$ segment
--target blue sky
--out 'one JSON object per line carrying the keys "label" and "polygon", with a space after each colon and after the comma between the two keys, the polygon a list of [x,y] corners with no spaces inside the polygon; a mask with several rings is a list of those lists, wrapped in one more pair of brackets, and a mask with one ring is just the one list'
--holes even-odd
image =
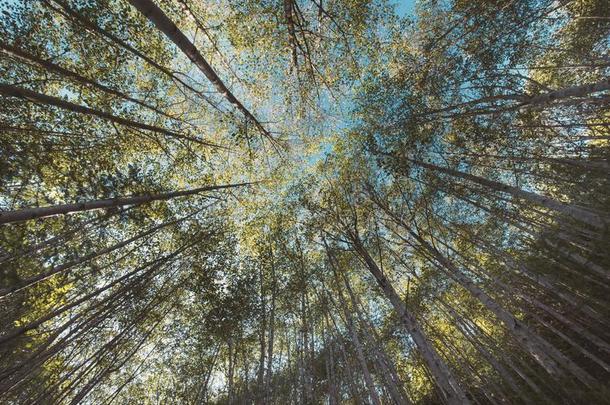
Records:
{"label": "blue sky", "polygon": [[396,6],[396,12],[402,17],[410,15],[412,15],[414,11],[415,1],[416,0],[394,0],[393,2]]}

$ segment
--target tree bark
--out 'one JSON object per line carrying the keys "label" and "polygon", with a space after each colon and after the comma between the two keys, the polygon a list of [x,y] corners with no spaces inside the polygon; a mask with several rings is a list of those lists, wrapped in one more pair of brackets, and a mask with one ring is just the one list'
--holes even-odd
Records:
{"label": "tree bark", "polygon": [[34,219],[67,214],[69,213],[114,208],[129,205],[138,205],[154,201],[159,201],[172,199],[177,197],[193,195],[208,191],[212,191],[238,187],[252,184],[254,183],[239,183],[232,184],[202,187],[190,190],[177,191],[155,194],[127,197],[119,197],[115,198],[89,201],[81,203],[50,206],[8,211],[0,211],[0,224],[24,221]]}
{"label": "tree bark", "polygon": [[608,222],[604,217],[588,210],[569,204],[557,201],[551,198],[527,191],[499,182],[459,171],[454,169],[443,167],[409,158],[406,158],[408,161],[425,168],[467,180],[490,188],[494,190],[507,193],[515,197],[524,199],[574,218],[580,221],[598,229],[603,229],[607,226]]}
{"label": "tree bark", "polygon": [[270,263],[272,282],[271,291],[271,298],[269,318],[269,334],[268,345],[267,362],[265,382],[265,403],[270,403],[271,391],[273,359],[274,342],[275,332],[275,312],[277,289],[277,281],[275,271],[275,267],[273,251],[273,247],[270,245]]}
{"label": "tree bark", "polygon": [[271,139],[271,135],[246,107],[235,97],[200,53],[192,42],[188,39],[159,7],[152,0],[128,0],[130,4],[143,14],[147,18],[177,46],[199,69],[214,86],[225,98],[245,115],[247,119],[251,120],[263,135]]}
{"label": "tree bark", "polygon": [[438,354],[428,340],[412,314],[408,312],[404,304],[392,286],[389,281],[381,271],[360,240],[357,236],[351,235],[351,240],[356,251],[365,263],[368,269],[375,278],[379,286],[391,303],[408,333],[410,334],[415,342],[435,381],[445,397],[446,402],[450,404],[470,404],[470,401],[458,383],[452,372]]}
{"label": "tree bark", "polygon": [[510,332],[550,375],[559,376],[563,374],[558,362],[564,367],[569,370],[582,382],[588,386],[594,386],[595,381],[590,375],[575,364],[555,348],[538,335],[534,334],[526,325],[497,303],[476,285],[433,246],[408,227],[407,232],[417,241],[419,245],[439,263],[439,268],[447,270],[447,274],[468,291],[501,320]]}
{"label": "tree bark", "polygon": [[180,121],[159,109],[140,100],[127,95],[119,91],[99,83],[60,66],[48,60],[43,59],[24,50],[4,42],[0,40],[0,48],[6,53],[27,61],[32,62],[49,71],[73,80],[82,84],[91,86],[106,93],[111,94],[127,101],[137,104],[141,106],[173,120]]}
{"label": "tree bark", "polygon": [[221,146],[196,138],[165,129],[157,126],[142,123],[113,115],[109,113],[88,107],[72,103],[59,98],[39,93],[12,85],[0,84],[0,95],[25,99],[33,103],[44,104],[79,113],[99,117],[124,126],[134,128],[150,131],[178,139],[194,142],[205,146],[217,148],[222,148]]}

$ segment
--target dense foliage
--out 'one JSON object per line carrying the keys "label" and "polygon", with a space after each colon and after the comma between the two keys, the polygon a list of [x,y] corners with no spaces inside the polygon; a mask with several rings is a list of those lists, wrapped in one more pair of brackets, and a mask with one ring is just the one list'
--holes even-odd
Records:
{"label": "dense foliage", "polygon": [[59,403],[210,404],[474,404],[607,403],[610,393],[610,50],[610,8],[605,0],[442,1],[425,0],[397,5],[385,0],[10,0],[0,5],[0,402],[10,404]]}

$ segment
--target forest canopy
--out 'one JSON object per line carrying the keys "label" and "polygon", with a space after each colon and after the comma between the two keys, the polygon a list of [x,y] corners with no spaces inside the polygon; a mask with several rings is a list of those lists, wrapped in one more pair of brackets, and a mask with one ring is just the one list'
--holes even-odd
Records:
{"label": "forest canopy", "polygon": [[6,0],[0,3],[0,404],[599,404],[610,403],[610,7],[608,0],[404,0]]}

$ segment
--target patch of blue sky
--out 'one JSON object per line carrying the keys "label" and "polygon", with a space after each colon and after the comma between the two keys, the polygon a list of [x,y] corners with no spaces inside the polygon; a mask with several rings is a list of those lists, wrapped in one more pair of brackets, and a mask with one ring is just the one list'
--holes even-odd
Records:
{"label": "patch of blue sky", "polygon": [[394,0],[393,3],[395,6],[395,11],[399,17],[415,17],[415,6],[416,0]]}

